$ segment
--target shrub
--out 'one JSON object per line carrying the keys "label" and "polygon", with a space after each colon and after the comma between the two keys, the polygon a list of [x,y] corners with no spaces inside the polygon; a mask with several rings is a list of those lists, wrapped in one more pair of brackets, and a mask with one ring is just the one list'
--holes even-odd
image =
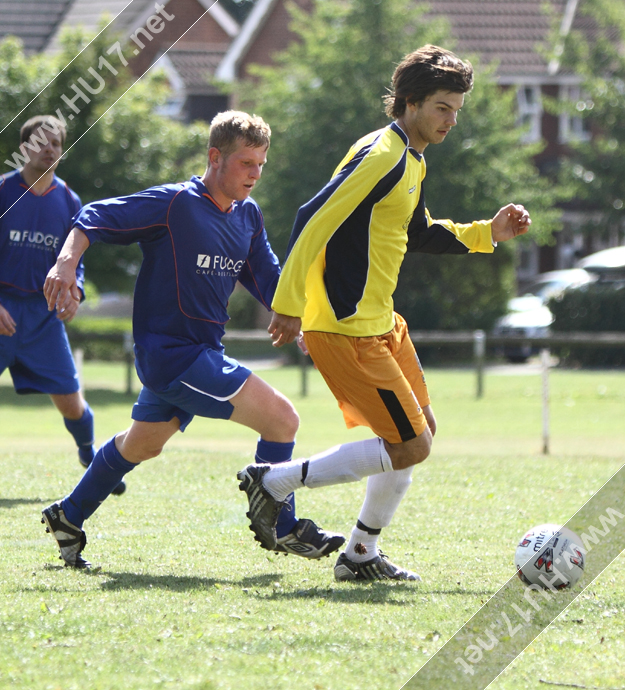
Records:
{"label": "shrub", "polygon": [[[114,361],[126,361],[126,355],[122,340],[123,334],[132,332],[132,324],[130,319],[90,317],[81,316],[67,325],[67,332],[72,348],[79,347],[83,349],[85,360]],[[106,340],[107,336],[118,335],[117,341]],[[87,334],[93,334],[94,337],[86,337]]]}
{"label": "shrub", "polygon": [[[600,282],[588,284],[576,289],[564,292],[560,297],[551,300],[548,305],[554,315],[553,332],[589,331],[593,332],[608,331],[625,331],[625,281],[619,282]],[[560,348],[559,355],[568,364],[584,366],[625,366],[625,347],[584,347],[568,346]]]}

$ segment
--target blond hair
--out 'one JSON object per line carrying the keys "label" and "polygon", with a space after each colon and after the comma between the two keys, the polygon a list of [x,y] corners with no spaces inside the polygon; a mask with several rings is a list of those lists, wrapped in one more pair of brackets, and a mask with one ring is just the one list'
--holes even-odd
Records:
{"label": "blond hair", "polygon": [[236,150],[241,140],[246,146],[255,147],[268,147],[270,143],[271,131],[269,126],[261,117],[240,111],[229,110],[216,115],[211,122],[210,128],[208,148],[217,148],[224,156],[228,156]]}

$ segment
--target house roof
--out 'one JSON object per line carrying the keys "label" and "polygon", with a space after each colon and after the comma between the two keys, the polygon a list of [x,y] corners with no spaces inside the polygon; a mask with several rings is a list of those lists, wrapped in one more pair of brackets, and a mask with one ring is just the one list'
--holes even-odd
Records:
{"label": "house roof", "polygon": [[[428,16],[445,19],[449,22],[452,34],[456,42],[455,49],[461,56],[478,55],[484,64],[498,63],[497,76],[501,83],[516,83],[520,81],[543,81],[572,77],[561,70],[559,63],[550,60],[542,54],[541,49],[546,47],[554,25],[564,35],[573,28],[588,32],[592,25],[590,20],[578,10],[583,0],[427,0]],[[225,81],[232,81],[238,77],[239,68],[279,0],[257,0],[255,7],[244,23],[239,34],[230,47],[217,71],[217,77]]]}
{"label": "house roof", "polygon": [[484,64],[497,63],[497,76],[501,82],[517,82],[521,79],[541,81],[552,79],[561,72],[559,63],[550,60],[542,51],[548,47],[551,33],[555,26],[561,35],[566,35],[572,28],[585,30],[589,29],[589,19],[579,12],[580,0],[475,0],[429,0],[430,16],[447,19],[456,42],[455,51],[463,56],[478,55]]}
{"label": "house roof", "polygon": [[25,52],[30,53],[40,52],[44,49],[71,6],[73,0],[0,0],[0,40],[10,34],[18,37],[23,41]]}
{"label": "house roof", "polygon": [[217,67],[221,62],[228,47],[226,44],[221,46],[214,44],[207,48],[204,44],[193,45],[188,43],[179,47],[174,45],[166,54],[166,60],[157,61],[157,66],[162,63],[168,73],[172,68],[180,80],[179,84],[184,87],[186,95],[211,95],[220,93],[219,89],[213,86],[209,80],[215,73]]}
{"label": "house roof", "polygon": [[46,48],[46,52],[54,53],[60,49],[60,35],[63,29],[70,27],[82,27],[87,34],[95,34],[101,27],[101,23],[104,18],[111,22],[116,31],[122,31],[127,27],[134,24],[143,13],[148,6],[153,7],[153,2],[146,0],[70,0],[71,6],[63,19],[62,23],[58,25]]}
{"label": "house roof", "polygon": [[[155,12],[155,0],[68,0],[71,7],[64,17],[62,25],[58,27],[50,43],[49,51],[53,52],[59,48],[59,34],[64,27],[82,26],[87,33],[96,34],[104,15],[110,20],[114,19],[113,26],[116,31],[122,32],[133,31],[137,28],[144,26],[149,17]],[[197,0],[200,4],[225,32],[228,36],[233,37],[239,33],[239,24],[220,5],[213,0]],[[167,8],[168,4],[174,0],[161,0],[160,4]]]}

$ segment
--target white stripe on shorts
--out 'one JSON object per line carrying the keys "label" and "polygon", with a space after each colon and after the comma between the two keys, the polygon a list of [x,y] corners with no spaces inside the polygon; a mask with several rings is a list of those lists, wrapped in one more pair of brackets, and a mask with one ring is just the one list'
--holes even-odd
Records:
{"label": "white stripe on shorts", "polygon": [[240,392],[247,381],[247,379],[235,392],[228,396],[224,397],[219,397],[211,394],[205,391],[203,391],[183,381],[181,383],[191,389],[201,394],[205,395],[214,399],[221,402],[224,402],[229,400],[235,396]]}

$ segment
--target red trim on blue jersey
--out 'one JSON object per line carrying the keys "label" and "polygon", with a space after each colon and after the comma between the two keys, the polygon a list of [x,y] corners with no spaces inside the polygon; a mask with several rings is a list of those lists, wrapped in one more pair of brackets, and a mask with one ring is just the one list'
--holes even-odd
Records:
{"label": "red trim on blue jersey", "polygon": [[209,193],[203,193],[202,196],[204,196],[208,198],[219,210],[225,213],[231,213],[233,209],[234,205],[233,202],[228,209],[224,209]]}

